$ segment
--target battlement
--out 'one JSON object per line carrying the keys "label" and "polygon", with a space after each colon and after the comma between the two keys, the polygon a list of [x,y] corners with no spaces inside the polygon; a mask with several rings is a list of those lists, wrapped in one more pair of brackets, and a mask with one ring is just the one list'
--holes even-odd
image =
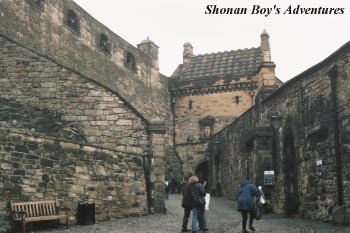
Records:
{"label": "battlement", "polygon": [[133,46],[99,22],[71,0],[36,1],[32,0],[16,0],[14,1],[1,1],[0,6],[2,10],[0,17],[0,35],[5,37],[36,53],[50,59],[63,66],[86,77],[86,78],[98,83],[116,93],[147,119],[155,118],[164,116],[164,111],[158,106],[165,106],[167,93],[164,83],[158,70],[158,57],[153,54],[149,54],[144,50],[140,50]]}

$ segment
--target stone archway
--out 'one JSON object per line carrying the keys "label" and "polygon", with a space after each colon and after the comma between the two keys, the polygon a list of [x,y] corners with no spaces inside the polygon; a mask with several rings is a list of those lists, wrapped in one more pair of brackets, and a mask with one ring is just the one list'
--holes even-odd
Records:
{"label": "stone archway", "polygon": [[209,179],[209,163],[208,159],[204,158],[200,160],[194,165],[194,167],[195,175],[198,176],[200,182],[203,183],[205,182],[206,186],[205,185],[206,190],[210,190],[208,189],[209,185],[208,183]]}
{"label": "stone archway", "polygon": [[296,152],[295,148],[294,139],[292,133],[288,132],[284,138],[283,144],[284,164],[285,180],[284,178],[285,186],[285,212],[287,216],[291,216],[299,213],[299,205],[298,182],[298,168]]}

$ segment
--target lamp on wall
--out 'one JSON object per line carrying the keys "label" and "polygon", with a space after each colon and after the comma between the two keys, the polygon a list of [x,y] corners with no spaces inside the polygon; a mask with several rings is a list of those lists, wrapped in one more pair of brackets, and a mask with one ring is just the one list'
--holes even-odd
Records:
{"label": "lamp on wall", "polygon": [[264,171],[264,184],[267,185],[274,185],[275,183],[276,159],[277,161],[277,133],[281,126],[283,117],[281,117],[276,111],[272,113],[271,112],[269,119],[270,123],[270,127],[271,127],[273,131],[272,140],[272,163],[273,171]]}
{"label": "lamp on wall", "polygon": [[270,117],[270,125],[274,130],[278,130],[281,126],[282,122],[282,117],[277,114],[279,113],[275,112],[271,114]]}

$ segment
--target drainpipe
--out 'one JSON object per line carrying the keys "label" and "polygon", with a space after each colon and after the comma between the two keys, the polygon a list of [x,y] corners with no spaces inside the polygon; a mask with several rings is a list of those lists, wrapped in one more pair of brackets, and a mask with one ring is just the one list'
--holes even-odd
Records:
{"label": "drainpipe", "polygon": [[176,155],[179,159],[181,164],[181,171],[183,176],[188,176],[189,172],[188,167],[187,168],[187,173],[186,175],[184,170],[186,165],[187,166],[188,166],[188,155],[186,155],[186,163],[185,165],[181,158],[177,152],[176,139],[176,112],[175,114],[176,108],[176,98],[173,93],[172,89],[172,85],[170,82],[168,85],[168,91],[170,98],[170,109],[172,116],[172,121],[173,133],[172,137],[173,145],[173,150]]}
{"label": "drainpipe", "polygon": [[340,147],[339,134],[338,113],[337,108],[336,87],[336,83],[338,75],[337,67],[336,65],[326,74],[329,76],[331,83],[331,87],[332,109],[333,117],[334,136],[336,163],[336,168],[337,187],[338,193],[337,198],[338,204],[339,206],[343,205],[343,194],[342,173],[342,165]]}

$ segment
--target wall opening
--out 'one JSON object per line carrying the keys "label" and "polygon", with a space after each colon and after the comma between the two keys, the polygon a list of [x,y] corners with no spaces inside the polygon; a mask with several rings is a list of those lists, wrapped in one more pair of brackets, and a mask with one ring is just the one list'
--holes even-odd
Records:
{"label": "wall opening", "polygon": [[296,153],[294,143],[294,139],[291,134],[287,134],[284,139],[283,146],[284,157],[285,187],[285,212],[287,216],[291,216],[295,215],[299,213],[299,206],[298,183],[298,172],[297,168],[298,168]]}
{"label": "wall opening", "polygon": [[67,15],[66,23],[68,27],[69,27],[74,30],[74,31],[79,33],[79,21],[78,17],[74,11],[72,10],[68,10]]}
{"label": "wall opening", "polygon": [[196,167],[195,172],[196,176],[199,178],[199,182],[205,184],[205,188],[207,192],[209,186],[208,182],[209,170],[209,166],[208,161],[203,161]]}

